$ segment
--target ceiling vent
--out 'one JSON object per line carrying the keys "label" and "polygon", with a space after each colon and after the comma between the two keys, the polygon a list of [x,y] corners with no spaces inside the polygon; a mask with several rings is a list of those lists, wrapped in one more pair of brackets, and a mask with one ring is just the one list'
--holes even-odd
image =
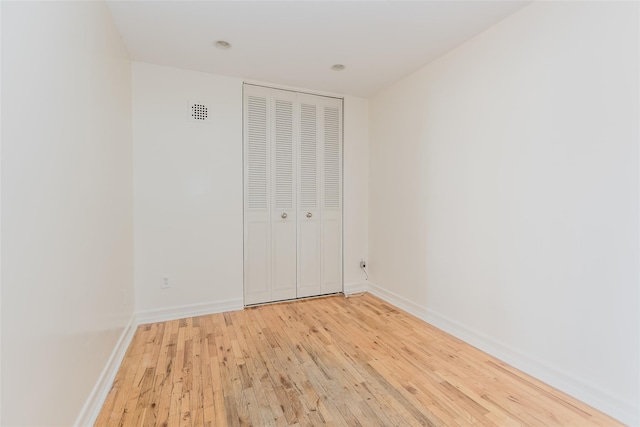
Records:
{"label": "ceiling vent", "polygon": [[210,111],[209,104],[200,102],[189,102],[189,121],[199,123],[209,123],[211,119],[210,118]]}

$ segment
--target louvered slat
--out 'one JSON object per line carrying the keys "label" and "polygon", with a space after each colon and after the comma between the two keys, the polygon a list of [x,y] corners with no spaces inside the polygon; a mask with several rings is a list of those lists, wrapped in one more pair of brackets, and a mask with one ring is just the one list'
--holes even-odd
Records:
{"label": "louvered slat", "polygon": [[339,118],[339,110],[336,108],[325,107],[324,135],[324,208],[340,208],[340,169]]}
{"label": "louvered slat", "polygon": [[267,102],[266,98],[257,96],[248,96],[247,113],[247,140],[248,196],[248,209],[267,209]]}
{"label": "louvered slat", "polygon": [[300,139],[300,205],[302,209],[312,209],[317,207],[317,162],[316,109],[316,105],[301,104]]}
{"label": "louvered slat", "polygon": [[292,101],[277,100],[275,102],[275,206],[279,209],[289,209],[293,207],[293,105]]}

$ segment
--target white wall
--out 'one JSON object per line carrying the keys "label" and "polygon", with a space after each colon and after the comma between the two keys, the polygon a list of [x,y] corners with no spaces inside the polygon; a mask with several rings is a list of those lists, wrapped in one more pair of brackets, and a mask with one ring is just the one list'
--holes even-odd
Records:
{"label": "white wall", "polygon": [[[1,268],[2,264],[1,259],[1,244],[2,240],[1,233],[1,219],[0,222],[0,424],[1,426],[2,414],[2,385],[2,360],[1,362],[2,354],[2,325],[1,321],[2,317],[1,315],[2,299],[2,277]],[[2,2],[0,2],[0,99],[2,92]],[[0,190],[1,188],[1,159],[2,137],[2,114],[1,101],[0,104]],[[2,210],[1,203],[2,198],[0,193],[0,219]]]}
{"label": "white wall", "polygon": [[97,381],[117,341],[133,314],[133,229],[131,115],[131,76],[128,56],[106,6],[97,2],[3,2],[2,9],[2,246],[2,426],[72,425]]}
{"label": "white wall", "polygon": [[[145,316],[170,317],[176,313],[197,310],[227,309],[242,306],[243,289],[242,120],[242,80],[144,63],[133,63],[133,89],[135,212],[135,252],[136,308]],[[345,256],[345,281],[363,281],[357,265],[361,257],[366,256],[367,238],[368,113],[366,100],[349,97],[345,100]],[[192,123],[187,120],[189,101],[210,103],[212,110],[212,124]],[[162,277],[169,277],[170,289],[161,289]]]}
{"label": "white wall", "polygon": [[[135,251],[136,307],[139,312],[187,305],[231,301],[242,306],[243,288],[242,256],[243,252],[242,165],[242,80],[142,63],[133,63],[134,177],[135,199]],[[212,124],[188,122],[189,101],[210,103]],[[168,277],[171,288],[160,289],[163,277]]]}
{"label": "white wall", "polygon": [[370,191],[369,248],[372,290],[404,304],[419,315],[627,422],[638,424],[639,231],[638,92],[638,5],[634,3],[578,2],[535,2],[436,61],[378,94],[370,103]]}
{"label": "white wall", "polygon": [[344,99],[344,139],[343,150],[344,164],[343,177],[344,237],[344,276],[345,290],[363,284],[365,276],[359,266],[361,258],[368,259],[368,219],[369,185],[369,107],[368,100],[347,95]]}

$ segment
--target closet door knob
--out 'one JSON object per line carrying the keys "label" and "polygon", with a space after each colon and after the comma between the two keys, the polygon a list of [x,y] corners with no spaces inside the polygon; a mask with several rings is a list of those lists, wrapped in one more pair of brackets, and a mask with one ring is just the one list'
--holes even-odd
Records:
{"label": "closet door knob", "polygon": [[312,217],[312,213],[311,212],[307,212],[306,216],[307,218],[311,218]]}
{"label": "closet door knob", "polygon": [[288,218],[287,217],[287,213],[285,212],[281,214],[281,218],[284,219]]}

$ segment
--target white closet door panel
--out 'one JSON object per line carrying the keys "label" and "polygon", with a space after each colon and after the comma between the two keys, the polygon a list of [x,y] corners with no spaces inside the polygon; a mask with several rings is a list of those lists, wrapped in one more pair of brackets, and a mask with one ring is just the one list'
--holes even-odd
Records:
{"label": "white closet door panel", "polygon": [[278,209],[291,210],[295,208],[294,202],[295,198],[294,184],[296,171],[294,167],[295,161],[295,157],[294,153],[296,142],[294,120],[295,97],[291,100],[291,93],[275,91],[272,95],[272,108],[274,120],[272,139],[274,146],[273,166],[274,174],[274,197],[275,199],[274,208]]}
{"label": "white closet door panel", "polygon": [[342,278],[341,223],[339,212],[324,212],[322,224],[322,276],[321,293],[324,294],[338,292],[342,291]]}
{"label": "white closet door panel", "polygon": [[297,127],[295,123],[296,99],[296,94],[287,91],[271,90],[272,131],[271,138],[273,149],[272,161],[273,195],[272,222],[272,301],[295,298],[297,293],[296,278],[296,260],[297,256],[296,229],[295,183],[296,179],[295,159],[297,140],[296,135]]}
{"label": "white closet door panel", "polygon": [[245,231],[245,304],[255,304],[269,301],[271,297],[271,287],[270,280],[271,274],[269,242],[269,235],[270,221],[266,220],[250,220],[246,222]]}
{"label": "white closet door panel", "polygon": [[287,299],[291,299],[296,297],[296,226],[295,222],[288,221],[274,218],[272,226],[272,278],[272,301]]}
{"label": "white closet door panel", "polygon": [[245,304],[253,304],[271,301],[271,280],[272,276],[271,259],[270,178],[271,169],[270,124],[269,91],[263,88],[251,87],[245,87],[244,114],[244,151],[245,155],[244,174],[245,191],[244,264],[245,281],[244,285],[245,297]]}
{"label": "white closet door panel", "polygon": [[319,193],[318,188],[320,175],[318,153],[319,144],[318,113],[318,107],[315,105],[303,99],[300,105],[300,167],[299,171],[300,189],[300,209],[317,209],[319,206]]}
{"label": "white closet door panel", "polygon": [[298,297],[319,295],[321,291],[321,242],[320,171],[321,129],[319,117],[320,111],[317,101],[318,97],[298,94],[298,99],[300,103],[299,120],[300,132],[299,165],[298,171],[299,181],[298,240]]}
{"label": "white closet door panel", "polygon": [[341,101],[324,97],[321,109],[322,131],[322,153],[321,184],[322,218],[321,237],[322,254],[321,293],[324,294],[342,291],[342,176],[342,118]]}
{"label": "white closet door panel", "polygon": [[334,209],[340,209],[341,203],[341,178],[340,174],[341,170],[340,166],[341,162],[341,137],[340,112],[338,107],[332,107],[324,106],[324,113],[323,122],[324,130],[323,153],[323,208],[331,210]]}
{"label": "white closet door panel", "polygon": [[321,291],[321,284],[320,279],[321,275],[320,248],[321,250],[320,231],[321,223],[317,220],[311,220],[307,221],[306,218],[299,224],[300,232],[300,240],[298,244],[298,287],[297,296],[300,297],[319,295]]}
{"label": "white closet door panel", "polygon": [[270,158],[268,139],[269,126],[268,101],[268,94],[251,94],[246,97],[245,106],[246,117],[245,126],[245,147],[247,160],[246,165],[246,209],[251,210],[267,211],[269,194],[269,156]]}

